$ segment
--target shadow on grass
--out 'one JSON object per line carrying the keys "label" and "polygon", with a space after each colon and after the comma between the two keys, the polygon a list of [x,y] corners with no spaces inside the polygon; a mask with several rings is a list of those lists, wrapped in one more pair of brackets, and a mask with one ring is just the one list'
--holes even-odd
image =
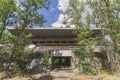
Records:
{"label": "shadow on grass", "polygon": [[31,79],[34,80],[53,80],[53,77],[49,75],[45,76],[43,76],[39,78],[35,79]]}

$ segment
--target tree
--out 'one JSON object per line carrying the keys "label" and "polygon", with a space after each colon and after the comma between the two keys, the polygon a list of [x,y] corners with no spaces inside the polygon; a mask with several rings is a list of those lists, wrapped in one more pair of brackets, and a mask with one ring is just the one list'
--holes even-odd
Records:
{"label": "tree", "polygon": [[13,44],[15,40],[15,36],[13,35],[12,34],[12,33],[4,31],[2,35],[1,44]]}
{"label": "tree", "polygon": [[4,32],[4,31],[6,28],[7,24],[7,20],[10,16],[10,15],[14,10],[15,5],[14,0],[0,0],[0,41],[1,43],[2,36]]}
{"label": "tree", "polygon": [[[119,65],[118,51],[118,47],[120,43],[120,31],[119,33],[120,28],[119,26],[120,22],[119,20],[120,18],[119,13],[120,8],[119,7],[120,1],[118,0],[88,0],[85,2],[84,2],[77,0],[70,0],[70,6],[66,13],[67,15],[68,13],[68,17],[73,19],[72,23],[75,25],[76,25],[76,32],[78,36],[77,37],[78,45],[79,45],[81,49],[82,46],[85,50],[87,46],[88,47],[86,52],[89,51],[89,54],[92,55],[90,50],[94,48],[98,40],[99,42],[102,38],[102,40],[104,44],[104,50],[107,57],[106,58],[106,63],[107,67],[106,70],[111,73],[115,72],[120,70],[119,68],[120,64]],[[101,34],[96,36],[94,34],[94,37],[92,36],[94,31],[90,31],[93,26],[90,25],[94,25],[95,28],[97,28],[101,29]],[[109,40],[105,38],[106,35],[110,35]],[[94,45],[94,47],[91,46]],[[112,66],[115,65],[117,66]],[[93,53],[93,50],[92,51]],[[90,59],[90,56],[89,57]]]}
{"label": "tree", "polygon": [[[110,73],[117,72],[119,72],[120,70],[119,66],[120,66],[119,62],[118,47],[120,43],[120,35],[119,28],[120,30],[119,23],[120,25],[119,19],[120,19],[119,15],[119,11],[120,9],[118,5],[120,4],[120,1],[116,0],[96,0],[98,1],[90,2],[91,8],[92,6],[94,11],[93,12],[96,16],[95,15],[95,19],[97,19],[97,21],[96,25],[101,28],[102,28],[102,38],[104,43],[106,55],[107,55],[107,66],[108,64],[107,68]],[[105,39],[105,35],[109,35],[111,40],[112,41],[109,41]],[[103,30],[104,27],[107,30]],[[107,46],[110,45],[112,46]],[[117,66],[112,66],[115,65]]]}
{"label": "tree", "polygon": [[82,2],[81,2],[78,0],[70,0],[70,7],[66,12],[66,13],[68,16],[68,21],[70,17],[73,20],[70,22],[76,26],[76,29],[74,33],[77,34],[77,39],[76,37],[77,43],[79,47],[77,50],[78,50],[78,52],[77,56],[79,60],[77,66],[78,64],[78,66],[83,68],[83,72],[84,72],[88,74],[97,74],[97,70],[93,69],[96,67],[92,66],[95,63],[94,56],[93,52],[96,44],[99,37],[95,35],[94,34],[94,29],[91,29],[90,26],[93,22],[92,20],[93,18],[92,14],[86,9],[90,6],[86,4],[88,3]]}
{"label": "tree", "polygon": [[[7,64],[6,69],[1,70],[1,71],[5,71],[6,72],[6,76],[10,77],[12,75],[16,75],[14,74],[20,73],[24,74],[27,70],[26,69],[26,64],[28,63],[29,59],[29,52],[25,50],[26,45],[29,40],[28,40],[30,36],[29,33],[27,35],[25,29],[30,28],[37,27],[35,26],[40,27],[41,27],[45,21],[43,16],[39,13],[39,9],[44,8],[48,8],[49,0],[1,0],[1,7],[0,9],[4,12],[0,12],[1,16],[0,17],[2,24],[5,24],[2,26],[3,28],[1,35],[1,36],[5,37],[1,39],[4,40],[2,39],[7,39],[4,35],[3,33],[7,34],[5,33],[7,32],[4,32],[6,28],[6,26],[10,26],[11,28],[11,26],[15,28],[15,32],[13,44],[11,50],[12,51],[11,54],[8,54],[3,57],[8,56],[6,59],[1,57],[0,59],[2,63],[3,64]],[[5,3],[9,6],[7,6],[2,3]],[[13,7],[12,3],[16,4]],[[2,60],[2,59],[5,59],[3,63]],[[9,11],[9,15],[8,13]],[[0,55],[2,55],[1,53]],[[2,65],[1,67],[3,67]],[[5,14],[7,15],[4,15]]]}
{"label": "tree", "polygon": [[8,20],[9,24],[7,25],[12,26],[14,26],[16,30],[16,36],[18,36],[20,37],[17,37],[16,42],[17,42],[16,45],[23,45],[21,44],[25,41],[23,40],[21,40],[25,38],[25,29],[28,28],[37,27],[35,26],[40,27],[41,27],[45,21],[43,15],[39,13],[39,9],[43,8],[43,7],[47,8],[47,2],[49,5],[49,0],[20,0],[16,2],[17,4],[17,5],[13,14],[11,14],[11,18],[13,18]]}
{"label": "tree", "polygon": [[[23,51],[25,47],[29,41],[28,37],[29,33],[27,34],[26,34],[25,30],[26,31],[25,29],[29,28],[33,28],[37,26],[37,27],[41,27],[45,21],[43,15],[40,14],[38,10],[42,8],[47,8],[49,3],[49,0],[26,0],[22,1],[24,0],[20,0],[16,3],[18,3],[18,7],[17,5],[15,12],[11,15],[11,18],[14,20],[11,20],[8,22],[12,24],[9,24],[15,26],[16,40],[14,44],[13,54],[12,59],[16,64],[17,65],[18,65],[20,70],[24,70],[22,69],[26,70],[26,68],[25,67],[28,62],[26,59],[26,55],[27,57],[26,53],[23,53]],[[24,62],[24,66],[21,66],[21,64],[23,64]]]}

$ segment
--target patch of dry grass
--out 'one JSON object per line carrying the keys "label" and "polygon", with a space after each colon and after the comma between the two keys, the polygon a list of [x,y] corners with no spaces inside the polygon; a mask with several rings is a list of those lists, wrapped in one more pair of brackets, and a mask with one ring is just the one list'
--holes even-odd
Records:
{"label": "patch of dry grass", "polygon": [[82,73],[76,73],[76,75],[69,77],[73,80],[120,80],[120,75],[118,74],[108,75],[110,74],[104,73],[99,75],[93,76],[86,75]]}
{"label": "patch of dry grass", "polygon": [[[120,80],[120,74],[109,75],[108,73],[104,72],[103,72],[99,75],[93,76],[85,75],[84,73],[80,73],[79,71],[79,73],[75,72],[72,72],[76,75],[67,76],[69,79],[74,80]],[[44,78],[47,80],[50,80],[45,78],[48,78],[48,77],[41,77],[41,74],[37,74],[39,75],[31,75],[31,77],[17,77],[19,76],[9,79],[10,80],[44,80]],[[59,73],[59,70],[56,71],[52,74],[51,75],[53,76],[49,77],[50,79],[51,77],[51,80],[53,80],[54,76],[52,75],[57,74]],[[69,73],[70,73],[71,75],[72,71],[68,70],[64,72]],[[0,79],[3,75],[2,72],[1,74],[0,72]],[[60,77],[58,76],[54,78],[58,78],[57,77],[59,78]],[[6,78],[6,80],[7,80],[7,79]]]}
{"label": "patch of dry grass", "polygon": [[0,80],[3,76],[4,78],[4,73],[0,73]]}

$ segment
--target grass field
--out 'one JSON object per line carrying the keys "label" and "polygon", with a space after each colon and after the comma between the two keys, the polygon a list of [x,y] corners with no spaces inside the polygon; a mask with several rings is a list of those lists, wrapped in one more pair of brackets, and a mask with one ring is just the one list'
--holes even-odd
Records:
{"label": "grass field", "polygon": [[[29,77],[17,77],[19,76],[9,79],[4,79],[7,80],[120,80],[120,75],[119,74],[109,75],[105,73],[103,73],[99,75],[93,76],[89,76],[82,73],[74,72],[70,71],[66,70],[68,71],[52,71],[50,76],[41,76],[41,74],[33,74]],[[0,79],[3,75],[2,72],[1,74],[0,72]],[[1,78],[0,80],[2,80]]]}

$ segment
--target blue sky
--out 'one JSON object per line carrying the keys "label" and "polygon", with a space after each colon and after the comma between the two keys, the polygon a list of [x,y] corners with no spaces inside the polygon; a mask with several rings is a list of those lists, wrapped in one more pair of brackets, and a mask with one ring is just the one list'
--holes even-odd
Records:
{"label": "blue sky", "polygon": [[63,12],[58,9],[58,0],[51,0],[50,6],[48,10],[44,9],[42,9],[41,8],[40,13],[44,15],[45,19],[47,22],[45,23],[44,24],[45,27],[51,27],[51,24],[57,21],[59,16],[59,14],[61,14]]}

